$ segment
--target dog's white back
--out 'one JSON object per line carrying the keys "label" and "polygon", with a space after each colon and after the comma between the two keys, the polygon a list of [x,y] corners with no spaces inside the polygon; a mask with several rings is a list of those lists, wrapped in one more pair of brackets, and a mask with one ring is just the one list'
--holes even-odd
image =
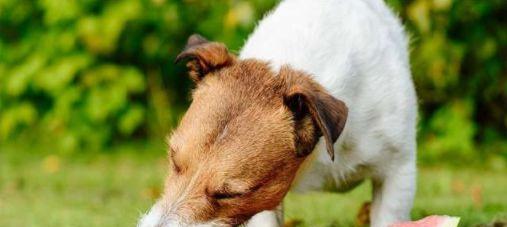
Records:
{"label": "dog's white back", "polygon": [[[416,118],[417,114],[416,97],[410,71],[408,52],[408,40],[399,21],[382,0],[285,0],[271,13],[261,21],[240,52],[240,59],[252,58],[269,60],[274,71],[286,64],[309,73],[334,96],[347,104],[349,112],[344,132],[335,144],[336,159],[333,163],[327,155],[322,140],[315,148],[314,157],[309,165],[300,175],[294,187],[295,191],[317,190],[328,184],[329,179],[333,178],[338,190],[347,190],[369,176],[373,180],[374,190],[371,218],[373,227],[384,227],[395,221],[408,219],[413,200],[415,188]],[[250,225],[267,226],[262,218],[254,217]]]}

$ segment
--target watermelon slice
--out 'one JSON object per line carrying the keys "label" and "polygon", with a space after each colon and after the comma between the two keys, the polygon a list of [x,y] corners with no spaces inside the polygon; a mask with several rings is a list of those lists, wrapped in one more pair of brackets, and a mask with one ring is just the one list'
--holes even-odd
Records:
{"label": "watermelon slice", "polygon": [[390,225],[390,227],[457,227],[460,219],[459,217],[444,216],[432,215],[417,221],[410,222],[406,222],[398,223]]}

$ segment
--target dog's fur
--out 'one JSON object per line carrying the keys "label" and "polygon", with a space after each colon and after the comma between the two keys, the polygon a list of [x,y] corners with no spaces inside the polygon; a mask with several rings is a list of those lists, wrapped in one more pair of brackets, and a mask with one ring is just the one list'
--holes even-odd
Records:
{"label": "dog's fur", "polygon": [[275,210],[291,186],[294,191],[329,189],[344,191],[352,188],[367,177],[373,180],[372,227],[385,227],[392,222],[409,219],[415,188],[415,152],[416,98],[410,74],[406,39],[401,25],[381,0],[285,0],[268,16],[262,21],[248,40],[238,57],[231,54],[223,44],[209,41],[193,35],[177,60],[189,59],[190,76],[196,83],[191,106],[169,140],[172,170],[167,180],[163,197],[140,222],[140,226],[225,226],[245,223],[249,226],[279,226]]}

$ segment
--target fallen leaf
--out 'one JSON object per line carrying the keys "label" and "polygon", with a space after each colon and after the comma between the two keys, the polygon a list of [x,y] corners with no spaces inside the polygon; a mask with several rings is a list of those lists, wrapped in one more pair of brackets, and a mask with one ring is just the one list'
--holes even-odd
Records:
{"label": "fallen leaf", "polygon": [[56,155],[49,155],[43,160],[43,164],[42,164],[44,171],[46,171],[48,173],[55,173],[59,171],[61,163],[60,162],[60,158]]}

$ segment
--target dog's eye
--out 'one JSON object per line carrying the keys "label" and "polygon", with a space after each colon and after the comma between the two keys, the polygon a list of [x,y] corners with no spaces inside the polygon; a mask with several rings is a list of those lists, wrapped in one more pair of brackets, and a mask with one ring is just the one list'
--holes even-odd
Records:
{"label": "dog's eye", "polygon": [[245,193],[240,193],[222,192],[216,192],[212,194],[212,197],[217,200],[231,199],[234,198],[242,196]]}
{"label": "dog's eye", "polygon": [[205,193],[210,197],[218,201],[221,200],[233,199],[235,198],[242,197],[246,195],[250,194],[258,190],[262,185],[263,184],[258,184],[253,187],[249,186],[251,185],[246,182],[241,181],[243,180],[229,180],[228,182],[224,183],[221,187],[213,189],[209,188],[208,190],[207,188]]}

